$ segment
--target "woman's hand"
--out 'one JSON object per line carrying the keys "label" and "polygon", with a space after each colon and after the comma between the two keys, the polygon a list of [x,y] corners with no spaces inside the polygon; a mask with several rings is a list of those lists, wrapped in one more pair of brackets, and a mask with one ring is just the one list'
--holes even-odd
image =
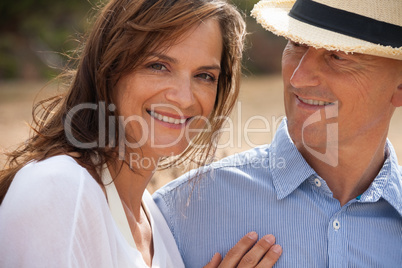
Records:
{"label": "woman's hand", "polygon": [[266,235],[260,239],[256,244],[259,235],[255,232],[250,232],[242,238],[239,241],[232,249],[230,249],[224,259],[222,260],[221,256],[218,252],[213,256],[211,260],[204,268],[213,268],[220,267],[218,268],[239,267],[272,267],[279,258],[282,252],[282,249],[280,245],[275,245],[275,237],[272,235]]}

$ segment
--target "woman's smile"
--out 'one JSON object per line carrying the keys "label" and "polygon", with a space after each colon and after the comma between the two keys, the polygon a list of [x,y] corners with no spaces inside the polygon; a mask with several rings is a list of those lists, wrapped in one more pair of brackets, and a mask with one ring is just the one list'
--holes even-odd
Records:
{"label": "woman's smile", "polygon": [[172,125],[174,125],[170,127],[175,127],[180,128],[185,127],[186,123],[191,117],[180,116],[178,115],[174,115],[162,112],[148,111],[147,109],[148,114],[156,120],[167,124]]}

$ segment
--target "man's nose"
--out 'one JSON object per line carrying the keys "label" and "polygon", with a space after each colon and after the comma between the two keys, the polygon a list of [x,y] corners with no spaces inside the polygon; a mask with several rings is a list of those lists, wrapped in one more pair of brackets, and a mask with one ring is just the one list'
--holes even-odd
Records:
{"label": "man's nose", "polygon": [[318,86],[320,83],[321,65],[322,51],[316,49],[311,47],[308,47],[303,55],[300,59],[294,71],[290,80],[291,85],[296,88],[311,87]]}

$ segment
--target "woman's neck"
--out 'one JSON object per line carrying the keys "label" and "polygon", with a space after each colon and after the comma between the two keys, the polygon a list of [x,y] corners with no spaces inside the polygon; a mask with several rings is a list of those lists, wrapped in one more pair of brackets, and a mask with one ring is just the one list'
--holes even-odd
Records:
{"label": "woman's neck", "polygon": [[141,204],[142,196],[147,186],[156,170],[157,166],[157,160],[151,162],[153,163],[141,166],[139,165],[133,166],[130,162],[119,160],[112,164],[108,164],[108,168],[113,179],[121,200],[126,209],[129,209],[136,219],[140,219]]}
{"label": "woman's neck", "polygon": [[118,161],[112,165],[108,165],[108,168],[113,179],[124,209],[129,226],[137,248],[141,253],[145,262],[148,266],[152,266],[152,259],[154,253],[152,229],[150,221],[142,205],[142,197],[145,190],[155,171],[157,166],[153,166],[152,168],[132,169],[126,162]]}

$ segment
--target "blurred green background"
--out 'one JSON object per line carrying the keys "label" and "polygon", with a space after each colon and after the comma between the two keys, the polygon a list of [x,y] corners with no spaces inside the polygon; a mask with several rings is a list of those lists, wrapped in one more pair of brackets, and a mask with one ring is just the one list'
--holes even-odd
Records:
{"label": "blurred green background", "polygon": [[[0,80],[40,80],[53,78],[65,67],[67,60],[66,54],[70,54],[79,44],[82,35],[90,24],[89,22],[96,13],[97,7],[101,2],[94,0],[1,0],[0,5]],[[232,0],[231,2],[244,12],[249,33],[247,44],[247,50],[244,58],[245,74],[272,74],[280,72],[280,60],[282,50],[286,42],[283,38],[279,38],[262,29],[250,16],[250,12],[257,0]]]}

